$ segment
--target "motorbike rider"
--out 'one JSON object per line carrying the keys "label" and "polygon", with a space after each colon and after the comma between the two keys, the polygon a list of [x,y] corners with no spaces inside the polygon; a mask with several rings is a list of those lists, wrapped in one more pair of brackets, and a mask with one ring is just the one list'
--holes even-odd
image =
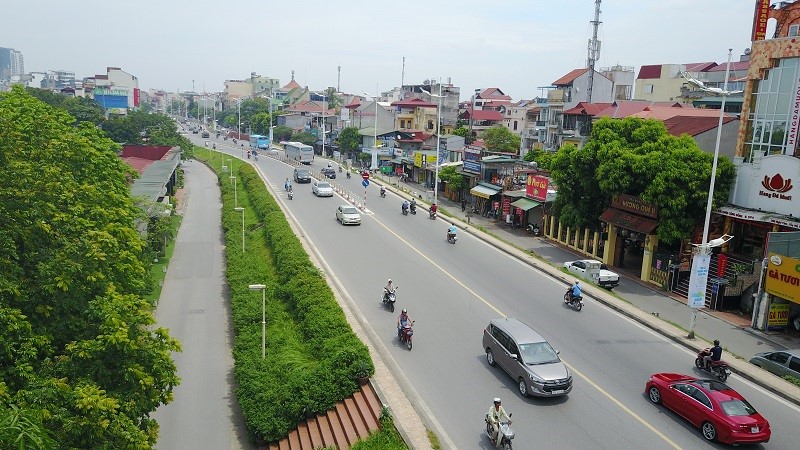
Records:
{"label": "motorbike rider", "polygon": [[284,187],[286,191],[291,191],[292,189],[291,181],[290,181],[288,177],[287,177],[284,184]]}
{"label": "motorbike rider", "polygon": [[715,346],[710,349],[710,354],[704,356],[703,365],[703,369],[708,369],[710,366],[712,361],[717,361],[721,360],[721,357],[723,349],[720,345],[720,341],[715,339],[713,342]]}
{"label": "motorbike rider", "polygon": [[412,213],[415,213],[417,204],[416,203],[416,199],[414,198],[412,198],[410,205],[410,209]]}
{"label": "motorbike rider", "polygon": [[402,212],[405,213],[406,213],[409,208],[409,204],[408,200],[404,200],[402,206]]}
{"label": "motorbike rider", "polygon": [[447,235],[447,239],[450,240],[450,239],[455,237],[456,235],[457,229],[455,225],[454,224],[450,224],[452,225],[448,228]]}
{"label": "motorbike rider", "polygon": [[576,298],[581,297],[582,293],[582,289],[579,283],[580,282],[576,280],[575,284],[571,287],[570,292],[570,301]]}
{"label": "motorbike rider", "polygon": [[346,174],[346,176],[349,180],[351,177],[351,173],[349,170]]}
{"label": "motorbike rider", "polygon": [[401,338],[403,328],[410,326],[411,322],[412,322],[407,313],[407,309],[403,308],[398,318],[397,322],[398,338]]}
{"label": "motorbike rider", "polygon": [[435,215],[437,213],[438,207],[436,203],[433,203],[430,208],[430,212],[431,216]]}
{"label": "motorbike rider", "polygon": [[492,427],[493,432],[491,438],[496,447],[500,447],[501,441],[498,437],[499,429],[499,423],[504,422],[511,423],[511,420],[502,406],[500,398],[494,398],[492,406],[491,405],[487,414],[487,419]]}
{"label": "motorbike rider", "polygon": [[388,299],[388,294],[392,293],[395,291],[395,287],[391,279],[388,279],[387,285],[384,288],[384,300]]}
{"label": "motorbike rider", "polygon": [[385,186],[381,186],[380,189],[380,195],[381,197],[385,197],[386,191]]}

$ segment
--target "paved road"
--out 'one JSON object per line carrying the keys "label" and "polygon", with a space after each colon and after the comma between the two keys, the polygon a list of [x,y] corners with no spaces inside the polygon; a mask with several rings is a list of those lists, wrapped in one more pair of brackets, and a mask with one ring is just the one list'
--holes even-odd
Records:
{"label": "paved road", "polygon": [[[463,235],[456,246],[444,243],[445,221],[430,221],[423,215],[402,217],[399,213],[400,200],[392,195],[385,199],[377,199],[377,188],[371,187],[369,205],[372,212],[361,227],[343,228],[333,220],[333,211],[341,199],[319,199],[312,196],[309,185],[295,185],[295,200],[285,203],[354,299],[376,333],[381,337],[387,356],[396,360],[447,433],[445,440],[460,448],[488,445],[481,435],[481,417],[493,395],[501,395],[508,410],[515,412],[517,432],[516,448],[564,447],[619,448],[623,446],[666,448],[691,448],[705,446],[697,431],[675,416],[649,404],[641,393],[646,377],[657,371],[691,372],[692,355],[643,327],[590,301],[580,314],[559,305],[564,286],[472,237]],[[498,369],[488,368],[480,344],[481,331],[491,317],[512,315],[534,326],[557,347],[575,372],[575,387],[569,398],[546,400],[520,398],[514,382]],[[792,425],[799,417],[797,408],[734,376],[729,383],[744,394],[772,422],[774,433],[769,448],[792,448]],[[394,340],[394,316],[383,310],[378,300],[380,288],[389,275],[401,286],[398,296],[399,306],[407,306],[417,323],[414,352],[403,351]],[[292,173],[290,168],[263,156],[257,164],[275,186]],[[356,192],[364,191],[355,179],[338,180]]]}
{"label": "paved road", "polygon": [[158,325],[168,328],[172,336],[182,343],[182,353],[173,354],[182,383],[174,389],[174,402],[158,409],[153,416],[161,424],[157,448],[166,450],[195,448],[218,450],[252,448],[246,437],[244,426],[232,388],[233,382],[229,306],[226,302],[224,271],[224,250],[221,243],[221,201],[216,175],[206,166],[198,162],[183,163],[189,193],[187,206],[166,277],[156,315]]}

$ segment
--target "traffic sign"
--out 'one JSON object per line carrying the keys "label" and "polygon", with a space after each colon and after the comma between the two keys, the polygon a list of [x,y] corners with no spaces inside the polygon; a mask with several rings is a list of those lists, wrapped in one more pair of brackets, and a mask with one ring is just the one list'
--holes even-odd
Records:
{"label": "traffic sign", "polygon": [[362,177],[364,180],[368,180],[370,176],[369,173],[370,172],[365,171],[362,173]]}
{"label": "traffic sign", "polygon": [[369,184],[369,180],[365,178],[362,182],[363,187],[367,188]]}

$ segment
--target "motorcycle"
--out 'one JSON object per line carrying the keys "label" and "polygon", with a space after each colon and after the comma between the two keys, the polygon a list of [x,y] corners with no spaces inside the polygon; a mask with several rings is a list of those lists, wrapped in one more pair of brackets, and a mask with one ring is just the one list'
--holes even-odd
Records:
{"label": "motorcycle", "polygon": [[338,169],[339,173],[342,173],[343,170],[341,166],[340,165]]}
{"label": "motorcycle", "polygon": [[403,215],[407,215],[408,213],[408,207],[404,205],[401,207],[401,211]]}
{"label": "motorcycle", "polygon": [[380,196],[381,198],[385,198],[386,196],[386,189],[383,187],[381,187],[380,192]]}
{"label": "motorcycle", "polygon": [[709,373],[721,382],[725,382],[731,373],[728,367],[728,363],[722,360],[716,361],[710,361],[710,368],[704,368],[704,357],[711,355],[710,349],[706,348],[698,353],[695,362],[696,367]]}
{"label": "motorcycle", "polygon": [[410,210],[411,214],[416,214],[416,204],[412,203],[410,206]]}
{"label": "motorcycle", "polygon": [[288,199],[291,200],[293,199],[293,193],[290,189],[287,194]]}
{"label": "motorcycle", "polygon": [[346,175],[347,179],[350,179],[351,177],[351,173],[348,171]]}
{"label": "motorcycle", "polygon": [[572,307],[577,311],[581,310],[584,304],[581,296],[573,297],[571,293],[572,289],[570,286],[564,296],[564,303]]}
{"label": "motorcycle", "polygon": [[388,308],[390,312],[394,312],[395,307],[396,295],[397,286],[395,286],[394,290],[387,293],[384,289],[384,293],[382,297],[382,301],[384,305]]}
{"label": "motorcycle", "polygon": [[[500,422],[499,427],[498,436],[501,440],[501,444],[500,446],[506,450],[512,450],[512,445],[511,441],[514,439],[515,433],[510,427],[510,422]],[[496,446],[496,442],[493,436],[493,428],[487,413],[485,420],[486,429],[485,430],[488,438],[493,446]],[[513,415],[509,414],[509,418]]]}
{"label": "motorcycle", "polygon": [[450,233],[448,229],[447,236],[447,242],[454,244],[457,242],[457,237],[456,233]]}
{"label": "motorcycle", "polygon": [[527,230],[532,233],[533,233],[534,236],[539,236],[541,235],[541,231],[539,226],[535,224],[530,224],[527,226]]}
{"label": "motorcycle", "polygon": [[409,351],[412,349],[413,325],[415,321],[411,321],[410,323],[406,325],[400,330],[399,337],[399,341],[406,344],[406,346]]}
{"label": "motorcycle", "polygon": [[437,213],[436,212],[431,210],[429,213],[429,215],[430,219],[435,220],[436,218]]}

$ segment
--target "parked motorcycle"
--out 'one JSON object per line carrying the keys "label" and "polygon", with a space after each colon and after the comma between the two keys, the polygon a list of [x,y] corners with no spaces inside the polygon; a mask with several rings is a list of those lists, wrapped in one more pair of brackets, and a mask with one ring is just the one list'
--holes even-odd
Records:
{"label": "parked motorcycle", "polygon": [[[511,441],[514,439],[515,435],[514,431],[510,427],[510,422],[500,422],[499,427],[498,438],[501,439],[501,447],[506,450],[512,450],[512,445]],[[493,429],[487,413],[485,417],[485,430],[488,438],[493,446],[496,446],[496,442],[493,438]],[[509,414],[509,418],[513,415]]]}
{"label": "parked motorcycle", "polygon": [[454,244],[457,242],[457,234],[453,233],[450,233],[448,230],[447,235],[447,242]]}
{"label": "parked motorcycle", "polygon": [[400,330],[399,339],[400,343],[405,343],[407,348],[410,352],[411,348],[412,350],[413,325],[415,321],[411,321],[410,323],[406,325]]}
{"label": "parked motorcycle", "polygon": [[384,289],[384,293],[382,296],[382,301],[384,306],[388,308],[390,312],[394,312],[396,299],[396,294],[397,286],[395,286],[394,290],[387,293]]}
{"label": "parked motorcycle", "polygon": [[572,307],[578,311],[582,310],[583,304],[582,296],[573,297],[571,293],[572,291],[572,287],[569,287],[566,292],[564,296],[564,303]]}
{"label": "parked motorcycle", "polygon": [[528,224],[527,229],[529,232],[533,233],[534,236],[540,236],[541,232],[540,227],[536,224]]}
{"label": "parked motorcycle", "polygon": [[708,372],[720,381],[725,382],[731,373],[728,366],[728,363],[722,360],[716,361],[710,361],[710,368],[704,368],[704,357],[711,355],[710,349],[706,348],[698,353],[695,362],[696,367]]}

